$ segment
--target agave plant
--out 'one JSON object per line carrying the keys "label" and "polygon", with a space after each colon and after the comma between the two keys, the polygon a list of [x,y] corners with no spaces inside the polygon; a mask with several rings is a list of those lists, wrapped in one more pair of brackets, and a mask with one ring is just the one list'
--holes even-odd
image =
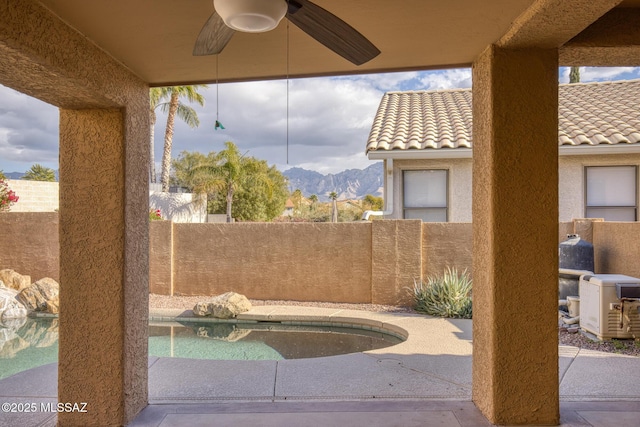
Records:
{"label": "agave plant", "polygon": [[466,318],[470,319],[472,316],[472,281],[465,269],[461,274],[454,268],[447,268],[442,276],[429,276],[426,282],[422,281],[418,282],[414,280],[413,294],[415,310],[424,313],[435,316],[453,318]]}

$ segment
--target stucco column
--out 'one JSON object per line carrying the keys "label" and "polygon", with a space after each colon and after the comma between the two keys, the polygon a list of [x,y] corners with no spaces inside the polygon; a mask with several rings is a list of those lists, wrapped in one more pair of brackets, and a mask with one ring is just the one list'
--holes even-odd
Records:
{"label": "stucco column", "polygon": [[478,58],[473,67],[473,249],[474,295],[473,338],[473,401],[490,421],[497,424],[557,424],[559,419],[558,345],[557,336],[558,250],[558,61],[556,49],[530,49],[510,50],[491,46]]}
{"label": "stucco column", "polygon": [[62,403],[87,403],[86,413],[58,413],[58,426],[102,426],[127,424],[147,403],[148,239],[148,198],[146,146],[135,137],[135,129],[142,133],[146,122],[136,123],[135,114],[148,114],[142,103],[139,108],[113,109],[60,110],[60,316],[58,401]]}

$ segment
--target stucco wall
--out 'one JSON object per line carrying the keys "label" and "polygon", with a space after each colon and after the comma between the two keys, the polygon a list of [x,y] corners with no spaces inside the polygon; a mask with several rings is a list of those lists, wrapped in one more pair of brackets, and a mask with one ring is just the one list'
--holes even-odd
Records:
{"label": "stucco wall", "polygon": [[8,212],[0,214],[0,269],[12,269],[21,274],[31,276],[32,282],[45,277],[50,277],[57,281],[59,280],[59,236],[58,232],[59,218],[57,213],[18,213]]}
{"label": "stucco wall", "polygon": [[442,275],[446,268],[455,268],[460,272],[465,270],[472,275],[472,223],[423,223],[422,242],[422,273],[424,278],[430,275]]}
{"label": "stucco wall", "polygon": [[371,223],[278,224],[243,223],[239,224],[173,224],[173,280],[175,293],[189,295],[213,295],[228,291],[239,292],[252,298],[317,301],[358,302],[371,301]]}
{"label": "stucco wall", "polygon": [[160,209],[161,213],[163,219],[181,223],[202,223],[207,222],[207,215],[206,208],[207,204],[206,195],[200,196],[190,193],[174,193],[150,191],[149,196],[149,206],[151,210]]}
{"label": "stucco wall", "polygon": [[640,277],[640,264],[639,260],[640,248],[640,223],[620,222],[595,222],[593,226],[594,254],[594,260],[596,273],[612,273],[628,275],[634,277]]}
{"label": "stucco wall", "polygon": [[49,182],[22,180],[7,180],[8,187],[14,191],[20,200],[11,207],[11,212],[56,212],[59,208],[59,187],[58,182]]}
{"label": "stucco wall", "polygon": [[[413,279],[441,274],[447,266],[472,272],[472,223],[421,223],[417,221],[376,221],[368,223],[305,224],[176,224],[169,221],[154,221],[150,223],[150,292],[160,294],[212,295],[232,290],[242,292],[253,298],[323,301],[372,302],[394,304],[410,304],[407,288],[413,284]],[[0,269],[11,268],[36,280],[43,277],[59,278],[58,213],[5,213],[0,215],[0,229],[7,232],[0,234]],[[640,223],[619,223],[580,219],[559,224],[558,242],[564,241],[568,233],[577,233],[595,246],[596,273],[616,273],[640,277],[640,265],[636,261],[640,248]]]}

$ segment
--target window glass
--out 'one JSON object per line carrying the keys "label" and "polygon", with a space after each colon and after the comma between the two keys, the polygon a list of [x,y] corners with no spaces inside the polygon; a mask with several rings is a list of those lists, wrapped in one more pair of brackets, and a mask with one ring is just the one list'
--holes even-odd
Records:
{"label": "window glass", "polygon": [[636,166],[609,166],[605,167],[586,167],[586,203],[585,216],[592,218],[603,218],[610,221],[637,221],[637,170]]}
{"label": "window glass", "polygon": [[635,166],[619,166],[614,167],[587,167],[587,206],[635,206],[636,202],[636,170]]}
{"label": "window glass", "polygon": [[447,222],[447,170],[412,170],[403,172],[403,183],[404,219],[421,219],[427,222]]}
{"label": "window glass", "polygon": [[424,209],[417,208],[415,209],[405,209],[405,219],[421,219],[425,222],[447,222],[447,212],[446,208],[434,208],[430,209],[422,208]]}

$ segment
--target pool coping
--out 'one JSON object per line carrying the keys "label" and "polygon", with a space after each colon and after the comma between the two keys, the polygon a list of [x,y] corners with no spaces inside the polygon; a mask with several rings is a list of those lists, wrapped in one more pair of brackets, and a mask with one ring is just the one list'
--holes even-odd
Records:
{"label": "pool coping", "polygon": [[[291,326],[305,326],[334,327],[359,329],[387,334],[400,339],[404,342],[408,340],[410,335],[408,330],[400,326],[377,319],[371,316],[373,312],[351,310],[347,313],[343,310],[309,307],[304,307],[306,313],[292,313],[292,306],[259,306],[253,308],[249,311],[238,315],[234,318],[222,319],[206,316],[196,316],[192,310],[170,309],[150,309],[149,322],[185,321],[192,322],[229,324],[245,324],[274,323]],[[397,315],[407,313],[392,313]],[[296,312],[301,310],[297,307]]]}
{"label": "pool coping", "polygon": [[[239,401],[297,401],[395,399],[438,399],[471,400],[472,321],[465,319],[446,319],[405,312],[379,312],[283,305],[279,306],[257,306],[233,319],[218,319],[218,323],[229,323],[273,321],[310,324],[352,325],[393,331],[408,336],[405,341],[386,348],[342,355],[305,359],[274,361],[210,361],[149,357],[149,402],[154,403],[201,403]],[[635,391],[640,380],[640,358],[584,350],[568,346],[560,346],[559,358],[560,400],[565,401],[640,401]],[[32,396],[33,391],[27,385],[40,381],[44,372],[53,380],[57,374],[53,365],[32,370],[2,380],[6,397]],[[191,310],[150,309],[149,321],[178,320],[212,322],[212,319],[195,317]],[[204,372],[215,372],[216,383],[212,384]],[[55,394],[50,392],[42,398],[55,398]],[[51,390],[55,390],[55,382],[51,382]],[[614,385],[610,378],[618,378]]]}

